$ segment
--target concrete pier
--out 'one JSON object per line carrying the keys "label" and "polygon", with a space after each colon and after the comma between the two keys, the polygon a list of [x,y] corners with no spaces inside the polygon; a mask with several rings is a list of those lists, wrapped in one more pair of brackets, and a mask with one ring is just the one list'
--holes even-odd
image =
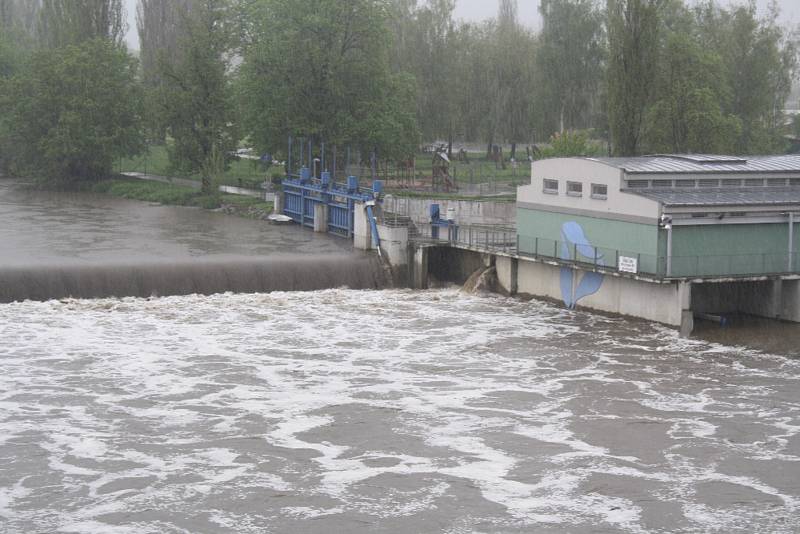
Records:
{"label": "concrete pier", "polygon": [[369,222],[365,204],[360,202],[356,202],[354,210],[354,227],[353,231],[354,235],[354,248],[358,250],[371,250],[374,248],[371,233],[370,223]]}
{"label": "concrete pier", "polygon": [[314,232],[321,233],[327,233],[328,229],[329,209],[327,204],[318,203],[314,205]]}

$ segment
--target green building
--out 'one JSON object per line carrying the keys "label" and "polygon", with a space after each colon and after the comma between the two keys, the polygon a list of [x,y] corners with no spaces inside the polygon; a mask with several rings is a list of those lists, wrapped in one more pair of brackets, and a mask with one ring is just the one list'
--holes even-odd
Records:
{"label": "green building", "polygon": [[797,227],[800,211],[800,156],[766,156],[740,157],[697,155],[656,155],[631,158],[561,158],[538,161],[533,164],[531,184],[518,189],[517,211],[518,249],[520,257],[552,258],[588,265],[597,270],[616,271],[660,279],[749,278],[800,272],[800,238]]}

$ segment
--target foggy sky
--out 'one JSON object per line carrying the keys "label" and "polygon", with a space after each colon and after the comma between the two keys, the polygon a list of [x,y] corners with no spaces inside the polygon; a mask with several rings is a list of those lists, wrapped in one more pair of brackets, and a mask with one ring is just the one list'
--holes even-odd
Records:
{"label": "foggy sky", "polygon": [[[457,0],[456,18],[468,21],[479,21],[495,16],[498,8],[498,0]],[[527,26],[537,30],[542,24],[538,13],[539,0],[519,0],[519,17],[521,22]],[[796,0],[777,0],[782,12],[781,21],[783,25],[795,25],[800,23],[800,2]],[[138,36],[136,31],[135,12],[136,0],[124,0],[128,16],[129,31],[126,39],[130,48],[139,49]],[[756,0],[759,9],[764,11],[770,0]],[[746,0],[719,0],[723,3],[742,3]]]}

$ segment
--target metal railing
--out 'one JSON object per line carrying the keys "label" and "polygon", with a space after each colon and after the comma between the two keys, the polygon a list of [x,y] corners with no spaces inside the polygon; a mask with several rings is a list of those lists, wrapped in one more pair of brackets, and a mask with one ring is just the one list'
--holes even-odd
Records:
{"label": "metal railing", "polygon": [[426,225],[418,225],[413,241],[453,246],[491,253],[501,253],[521,257],[529,257],[600,272],[622,272],[661,279],[680,278],[770,276],[800,274],[800,253],[772,253],[675,256],[668,258],[664,256],[536,237],[519,236],[514,228],[502,226],[482,225]]}

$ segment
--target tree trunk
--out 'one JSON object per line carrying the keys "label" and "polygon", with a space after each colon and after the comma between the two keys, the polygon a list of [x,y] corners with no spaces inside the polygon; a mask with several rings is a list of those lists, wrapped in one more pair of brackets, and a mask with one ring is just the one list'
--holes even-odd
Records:
{"label": "tree trunk", "polygon": [[515,160],[516,158],[516,148],[517,144],[516,142],[512,142],[511,145],[511,149],[510,158]]}

